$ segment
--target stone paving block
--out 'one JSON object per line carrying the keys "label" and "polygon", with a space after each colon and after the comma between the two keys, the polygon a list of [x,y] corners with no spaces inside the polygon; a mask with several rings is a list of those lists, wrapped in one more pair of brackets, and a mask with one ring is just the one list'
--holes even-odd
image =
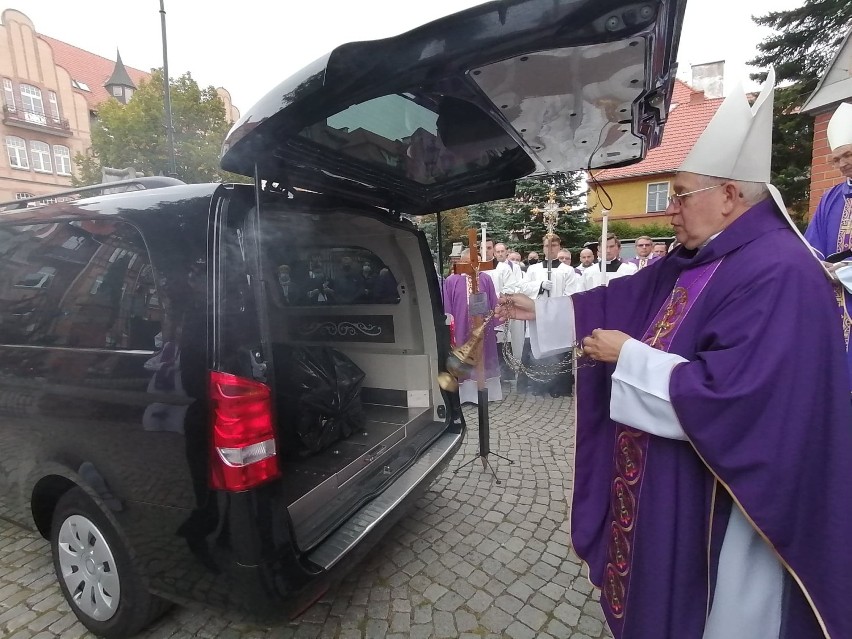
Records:
{"label": "stone paving block", "polygon": [[537,635],[535,631],[518,621],[514,621],[506,630],[505,633],[512,639],[536,639]]}
{"label": "stone paving block", "polygon": [[502,633],[513,621],[513,617],[499,608],[491,607],[484,614],[480,619],[480,624],[490,631],[496,633]]}
{"label": "stone paving block", "polygon": [[542,627],[549,617],[546,613],[532,605],[525,605],[517,614],[517,619],[535,630],[537,630]]}

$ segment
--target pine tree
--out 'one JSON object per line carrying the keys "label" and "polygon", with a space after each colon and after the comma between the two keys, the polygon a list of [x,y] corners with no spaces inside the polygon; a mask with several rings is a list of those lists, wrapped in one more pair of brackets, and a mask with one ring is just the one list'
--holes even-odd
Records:
{"label": "pine tree", "polygon": [[[797,112],[818,84],[819,78],[830,63],[852,22],[852,4],[847,0],[805,0],[801,7],[789,10],[773,12],[752,18],[758,25],[772,27],[776,32],[758,45],[759,54],[748,63],[759,68],[775,67],[776,81],[784,85],[776,88],[774,110],[772,182],[779,188],[789,208],[799,216],[806,213],[809,195],[813,132],[813,116]],[[766,71],[752,76],[754,80],[765,81]]]}

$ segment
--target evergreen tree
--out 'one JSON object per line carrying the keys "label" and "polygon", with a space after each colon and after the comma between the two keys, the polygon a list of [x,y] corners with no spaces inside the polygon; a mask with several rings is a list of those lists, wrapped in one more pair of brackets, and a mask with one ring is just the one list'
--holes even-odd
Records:
{"label": "evergreen tree", "polygon": [[[806,213],[809,196],[813,133],[813,116],[797,112],[818,84],[819,78],[830,63],[852,22],[852,4],[847,0],[805,0],[801,7],[784,11],[776,11],[752,18],[758,25],[772,27],[776,32],[758,45],[759,54],[748,64],[761,68],[775,67],[776,81],[783,85],[776,89],[774,111],[772,182],[779,188],[788,207],[799,217]],[[766,71],[752,76],[756,80],[765,81]]]}

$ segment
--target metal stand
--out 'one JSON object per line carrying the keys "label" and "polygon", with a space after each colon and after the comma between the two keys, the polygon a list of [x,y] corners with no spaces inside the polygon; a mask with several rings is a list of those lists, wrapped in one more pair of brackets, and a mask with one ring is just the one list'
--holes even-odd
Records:
{"label": "metal stand", "polygon": [[497,453],[492,453],[490,449],[490,435],[488,409],[488,388],[478,388],[479,443],[479,455],[462,464],[452,472],[457,473],[465,467],[480,459],[484,470],[487,468],[491,473],[497,484],[501,484],[501,480],[497,478],[496,473],[490,463],[488,457],[491,454],[506,461],[511,465],[515,463],[514,461]]}

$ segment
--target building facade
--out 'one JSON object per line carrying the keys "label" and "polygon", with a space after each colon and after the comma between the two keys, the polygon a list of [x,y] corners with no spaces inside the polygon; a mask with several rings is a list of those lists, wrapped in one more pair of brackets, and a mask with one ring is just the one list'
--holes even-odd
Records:
{"label": "building facade", "polygon": [[657,223],[664,225],[670,223],[665,211],[673,177],[683,160],[722,102],[723,97],[708,97],[704,91],[695,90],[680,80],[676,80],[668,118],[662,142],[659,146],[649,151],[645,159],[631,166],[598,170],[588,181],[589,191],[588,204],[592,221],[600,223],[604,206],[610,208],[609,217],[610,221],[622,221],[635,226]]}
{"label": "building facade", "polygon": [[[71,188],[75,154],[84,152],[91,147],[91,126],[97,115],[98,105],[111,98],[127,103],[140,83],[149,79],[151,74],[124,65],[118,52],[115,60],[110,60],[37,32],[34,24],[24,13],[7,8],[0,16],[0,77],[3,107],[0,135],[5,150],[0,155],[0,202],[50,194]],[[231,120],[235,121],[240,117],[226,89],[218,88],[218,93]]]}

